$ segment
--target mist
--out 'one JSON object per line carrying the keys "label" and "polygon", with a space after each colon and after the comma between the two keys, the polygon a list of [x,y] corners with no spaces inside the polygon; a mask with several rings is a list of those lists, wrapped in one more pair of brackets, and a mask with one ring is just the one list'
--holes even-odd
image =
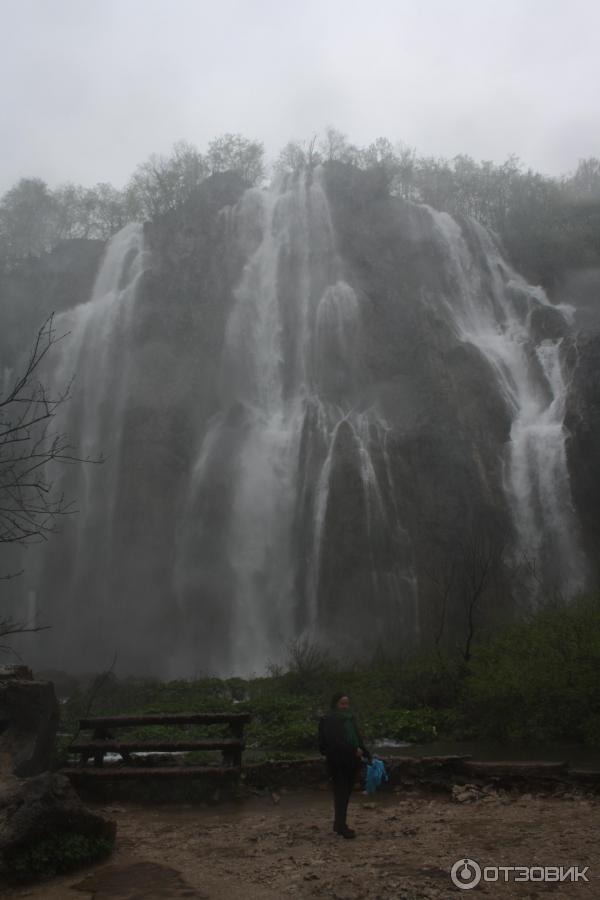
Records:
{"label": "mist", "polygon": [[72,0],[10,2],[2,6],[2,24],[6,39],[0,67],[3,100],[1,193],[22,177],[39,177],[54,187],[65,181],[88,184],[107,181],[121,188],[137,164],[151,153],[165,153],[182,138],[203,149],[214,135],[236,131],[263,142],[271,159],[289,139],[307,139],[332,124],[362,146],[383,134],[424,154],[450,158],[460,153],[499,163],[512,154],[543,174],[558,175],[574,171],[579,159],[594,154],[600,139],[600,125],[596,112],[600,65],[594,39],[600,25],[600,13],[594,3],[577,0],[566,9],[562,4],[506,2],[500,5],[434,2],[418,8],[410,2],[307,2],[292,11],[274,2],[225,2],[218,5],[181,0],[172,8],[159,0],[82,4]]}

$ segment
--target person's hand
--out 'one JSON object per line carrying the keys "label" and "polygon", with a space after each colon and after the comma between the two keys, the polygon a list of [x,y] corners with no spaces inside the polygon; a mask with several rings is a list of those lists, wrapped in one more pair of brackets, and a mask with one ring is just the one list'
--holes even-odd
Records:
{"label": "person's hand", "polygon": [[361,748],[357,748],[356,751],[356,755],[360,758],[362,758],[363,754],[363,752]]}

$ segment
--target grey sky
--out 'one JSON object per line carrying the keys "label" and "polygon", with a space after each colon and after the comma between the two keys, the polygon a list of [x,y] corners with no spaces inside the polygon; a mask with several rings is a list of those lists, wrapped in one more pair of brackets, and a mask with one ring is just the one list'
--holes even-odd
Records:
{"label": "grey sky", "polygon": [[263,140],[271,157],[288,139],[308,137],[331,123],[361,145],[383,135],[416,148],[419,153],[448,156],[462,152],[499,162],[514,152],[528,165],[552,175],[572,170],[581,156],[600,155],[600,5],[594,0],[506,0],[500,4],[489,0],[319,0],[213,0],[0,0],[3,39],[0,69],[2,91],[0,192],[23,176],[41,176],[52,186],[68,180],[89,184],[107,180],[122,187],[137,164],[153,152],[168,152],[175,140],[185,139],[204,149],[210,138],[229,130]]}

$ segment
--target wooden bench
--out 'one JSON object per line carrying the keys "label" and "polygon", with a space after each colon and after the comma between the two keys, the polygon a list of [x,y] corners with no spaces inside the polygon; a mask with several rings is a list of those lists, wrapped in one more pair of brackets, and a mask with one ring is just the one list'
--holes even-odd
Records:
{"label": "wooden bench", "polygon": [[[97,778],[159,777],[238,776],[241,771],[241,760],[244,747],[244,726],[251,721],[250,713],[188,713],[177,714],[103,717],[82,719],[79,723],[80,731],[93,731],[91,739],[77,741],[69,747],[69,752],[80,755],[80,766],[63,768],[62,773],[75,781],[90,777]],[[162,737],[157,739],[117,738],[114,734],[115,729],[145,726],[177,726],[183,728],[195,725],[212,725],[217,724],[228,725],[229,736],[222,737],[166,739]],[[222,750],[222,765],[184,766],[147,766],[129,765],[133,753],[202,751]],[[106,753],[120,754],[125,765],[103,767]],[[94,758],[94,768],[87,766],[89,758]]]}

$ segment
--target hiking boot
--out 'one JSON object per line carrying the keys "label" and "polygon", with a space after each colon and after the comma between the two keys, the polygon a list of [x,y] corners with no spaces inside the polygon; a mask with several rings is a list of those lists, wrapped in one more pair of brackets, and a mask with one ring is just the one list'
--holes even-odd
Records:
{"label": "hiking boot", "polygon": [[338,827],[334,826],[334,831],[339,835],[347,839],[351,839],[356,837],[356,832],[352,829],[345,825],[344,826]]}

